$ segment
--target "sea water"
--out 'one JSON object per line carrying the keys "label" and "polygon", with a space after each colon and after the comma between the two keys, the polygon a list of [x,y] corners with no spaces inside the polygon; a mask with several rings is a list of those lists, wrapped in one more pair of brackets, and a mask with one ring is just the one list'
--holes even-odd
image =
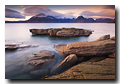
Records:
{"label": "sea water", "polygon": [[[14,44],[19,44],[30,45],[34,47],[30,47],[14,50],[16,51],[5,51],[5,78],[8,79],[34,79],[34,77],[31,77],[29,71],[30,73],[31,68],[33,68],[32,66],[28,65],[27,64],[28,56],[35,52],[40,52],[38,51],[45,50],[54,51],[56,55],[55,54],[56,64],[60,62],[65,58],[54,49],[56,48],[53,48],[53,44],[56,44],[65,43],[65,44],[74,42],[89,41],[93,41],[104,35],[109,34],[110,34],[110,37],[115,36],[115,24],[113,23],[6,23],[5,26],[5,43],[7,44],[16,43]],[[32,35],[29,30],[30,29],[39,29],[56,28],[64,28],[62,27],[67,28],[73,28],[71,27],[78,28],[91,30],[95,31],[89,36],[71,37],[52,37],[48,35]],[[44,69],[48,69],[50,70],[54,65],[52,66],[43,67]],[[37,69],[39,69],[38,67]]]}

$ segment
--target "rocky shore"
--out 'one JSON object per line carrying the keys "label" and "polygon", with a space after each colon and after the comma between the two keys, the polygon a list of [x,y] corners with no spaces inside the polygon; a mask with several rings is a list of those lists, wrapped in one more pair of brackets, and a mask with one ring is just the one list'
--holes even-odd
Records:
{"label": "rocky shore", "polygon": [[90,30],[88,30],[76,28],[51,28],[49,29],[30,29],[30,32],[33,34],[39,34],[44,35],[57,36],[64,36],[62,37],[67,36],[88,36],[93,32]]}
{"label": "rocky shore", "polygon": [[85,62],[80,63],[76,65],[64,72],[60,74],[56,75],[43,77],[42,79],[115,79],[115,59],[110,58],[106,58],[100,61],[95,60],[97,61],[89,61],[89,60]]}
{"label": "rocky shore", "polygon": [[29,73],[32,77],[36,77],[36,76],[43,79],[115,79],[115,38],[114,40],[110,38],[110,35],[106,35],[102,36],[98,39],[94,41],[88,42],[87,41],[83,42],[78,42],[65,44],[61,43],[62,44],[53,45],[54,49],[55,47],[57,51],[65,56],[63,61],[59,62],[59,64],[56,64],[55,56],[54,52],[49,51],[45,50],[43,50],[39,52],[32,53],[29,57],[27,64],[30,64],[31,66],[38,67],[49,66],[47,65],[52,66],[50,69],[39,69],[30,71]]}
{"label": "rocky shore", "polygon": [[[109,37],[111,36],[109,35],[104,35],[95,41],[89,42],[81,42],[69,43],[66,45],[62,44],[54,45],[57,51],[66,56],[66,57],[58,66],[53,68],[50,72],[53,74],[53,73],[56,75],[50,76],[46,76],[41,79],[115,79],[115,41]],[[65,68],[71,66],[69,65],[73,65],[78,62],[78,64],[60,74],[57,73],[61,71]]]}
{"label": "rocky shore", "polygon": [[[82,42],[77,42],[65,44],[64,43],[58,44],[54,44],[53,46],[58,52],[58,53],[62,54],[63,58],[64,58],[62,61],[58,62],[59,61],[55,59],[56,55],[54,51],[42,50],[38,52],[35,52],[28,56],[27,59],[28,59],[25,65],[30,65],[29,67],[25,67],[22,71],[29,74],[32,77],[36,79],[40,78],[45,79],[115,79],[115,36],[110,38],[110,34],[102,36],[94,41],[89,41],[91,42],[86,41]],[[93,31],[83,29],[71,28],[57,28],[59,29],[54,28],[52,29],[30,29],[30,32],[33,34],[41,34],[53,36],[76,36],[89,36],[92,32]],[[6,44],[5,47],[6,50],[14,50],[22,48],[31,47],[32,47],[31,45],[13,44]],[[44,68],[42,67],[51,67],[49,68]]]}

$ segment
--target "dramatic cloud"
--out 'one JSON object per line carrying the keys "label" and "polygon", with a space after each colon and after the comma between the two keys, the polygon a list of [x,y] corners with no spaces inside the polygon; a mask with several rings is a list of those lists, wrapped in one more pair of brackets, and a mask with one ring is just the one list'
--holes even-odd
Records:
{"label": "dramatic cloud", "polygon": [[8,18],[25,18],[25,16],[23,16],[20,12],[10,9],[6,8],[5,11],[5,17]]}
{"label": "dramatic cloud", "polygon": [[[51,15],[57,17],[66,17],[67,15],[70,16],[70,14],[64,14],[56,12],[48,8],[47,7],[42,5],[43,6],[33,5],[31,6],[26,7],[28,8],[24,8],[24,15],[29,16],[34,16],[38,14],[43,13],[47,15]],[[71,16],[72,16],[72,15],[71,14]]]}
{"label": "dramatic cloud", "polygon": [[115,11],[107,11],[95,12],[87,11],[82,12],[80,15],[87,16],[100,16],[111,17],[115,17]]}
{"label": "dramatic cloud", "polygon": [[44,13],[45,15],[49,15],[53,16],[57,18],[76,18],[80,15],[82,15],[86,18],[95,18],[93,19],[100,18],[109,18],[114,19],[115,17],[115,5],[5,5],[5,17],[10,19],[10,20],[14,18],[18,20],[22,20],[22,19],[26,20],[33,16],[38,15],[36,14]]}

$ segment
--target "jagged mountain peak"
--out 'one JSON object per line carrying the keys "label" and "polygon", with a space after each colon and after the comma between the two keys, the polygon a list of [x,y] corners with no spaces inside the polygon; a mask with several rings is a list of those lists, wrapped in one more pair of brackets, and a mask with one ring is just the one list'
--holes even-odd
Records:
{"label": "jagged mountain peak", "polygon": [[36,16],[33,17],[45,17],[47,16],[43,13],[39,13],[41,14],[37,14]]}
{"label": "jagged mountain peak", "polygon": [[85,18],[81,15],[82,16],[78,16],[79,19],[83,19]]}

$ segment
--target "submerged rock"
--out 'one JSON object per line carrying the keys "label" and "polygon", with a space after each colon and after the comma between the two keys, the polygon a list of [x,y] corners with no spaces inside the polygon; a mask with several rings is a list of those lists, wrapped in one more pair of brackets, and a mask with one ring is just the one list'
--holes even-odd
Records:
{"label": "submerged rock", "polygon": [[33,47],[37,47],[39,45],[33,45],[21,43],[17,44],[19,43],[11,43],[9,44],[5,44],[5,50],[14,50],[18,49],[19,50],[23,50],[25,48]]}
{"label": "submerged rock", "polygon": [[29,60],[34,60],[45,59],[49,59],[54,58],[54,53],[46,50],[43,50],[39,52],[32,53],[31,58],[30,56]]}
{"label": "submerged rock", "polygon": [[60,43],[62,44],[60,44],[55,45],[54,43],[53,47],[58,48],[56,47],[66,46],[68,44]]}
{"label": "submerged rock", "polygon": [[52,62],[55,62],[55,59],[51,59],[54,58],[54,53],[50,51],[44,50],[43,50],[39,52],[32,53],[30,57],[29,56],[28,64],[30,64],[34,66],[43,65],[52,64]]}
{"label": "submerged rock", "polygon": [[47,69],[43,69],[39,70],[31,71],[30,74],[32,77],[41,77],[45,76],[49,74],[49,70]]}

